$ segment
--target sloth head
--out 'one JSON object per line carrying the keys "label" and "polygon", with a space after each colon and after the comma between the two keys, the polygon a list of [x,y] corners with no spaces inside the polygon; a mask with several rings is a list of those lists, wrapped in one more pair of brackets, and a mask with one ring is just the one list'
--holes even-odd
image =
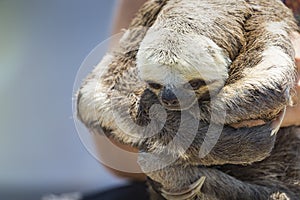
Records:
{"label": "sloth head", "polygon": [[171,110],[184,110],[189,108],[197,102],[208,101],[223,87],[225,82],[228,77],[228,67],[231,62],[225,52],[210,39],[204,36],[192,34],[185,35],[166,30],[153,31],[150,29],[141,44],[137,56],[137,65],[139,76],[158,97],[162,105]]}

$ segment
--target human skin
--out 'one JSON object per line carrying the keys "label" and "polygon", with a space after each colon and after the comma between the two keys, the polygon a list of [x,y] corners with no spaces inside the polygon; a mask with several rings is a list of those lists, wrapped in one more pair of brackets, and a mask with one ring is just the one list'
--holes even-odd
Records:
{"label": "human skin", "polygon": [[[116,10],[116,13],[114,18],[112,31],[112,35],[120,33],[122,29],[127,28],[132,18],[139,8],[146,0],[119,0]],[[297,83],[295,87],[295,95],[293,98],[293,105],[287,108],[285,116],[281,125],[281,127],[285,127],[295,125],[300,125],[300,101],[299,103],[300,95],[300,81],[298,76]],[[107,159],[118,157],[118,152],[113,150],[109,146],[105,145],[105,141],[101,138],[106,136],[101,136],[99,137],[95,137],[95,142],[97,147],[98,153],[104,163],[110,163],[105,161]],[[107,169],[115,175],[119,177],[137,180],[145,180],[146,176],[141,173],[129,173],[121,171],[114,169],[109,166],[106,166]],[[291,37],[295,50],[295,61],[298,68],[298,72],[300,72],[300,33],[292,33]],[[137,158],[130,158],[131,163],[128,163],[128,158],[121,158],[117,160],[119,161],[118,165],[124,165],[128,166],[130,164],[133,168],[140,169],[136,161]],[[121,144],[113,139],[109,139],[113,144],[124,150],[128,151],[137,152],[137,150],[133,148],[126,145]],[[260,125],[265,122],[263,122],[260,120],[254,120],[237,125],[233,125],[234,127],[249,126],[253,126]],[[106,154],[111,154],[108,156],[102,156]],[[113,42],[112,47],[115,42]]]}

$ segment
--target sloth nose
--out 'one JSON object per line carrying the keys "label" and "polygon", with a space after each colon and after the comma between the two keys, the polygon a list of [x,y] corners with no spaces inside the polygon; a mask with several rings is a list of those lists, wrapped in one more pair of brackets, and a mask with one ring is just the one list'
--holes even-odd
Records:
{"label": "sloth nose", "polygon": [[179,104],[178,100],[176,99],[170,100],[162,99],[163,103],[167,105],[168,106],[178,106]]}
{"label": "sloth nose", "polygon": [[162,101],[165,105],[174,107],[177,106],[175,107],[179,106],[179,102],[178,99],[177,99],[175,94],[169,89],[165,89],[162,94]]}

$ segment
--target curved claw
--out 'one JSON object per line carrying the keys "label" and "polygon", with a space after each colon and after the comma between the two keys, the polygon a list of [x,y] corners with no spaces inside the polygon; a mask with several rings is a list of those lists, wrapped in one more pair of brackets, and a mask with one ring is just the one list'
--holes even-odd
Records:
{"label": "curved claw", "polygon": [[161,189],[161,194],[165,199],[170,200],[186,200],[191,199],[197,195],[198,193],[199,195],[200,190],[202,187],[205,181],[206,177],[204,176],[202,176],[202,177],[188,187],[187,190],[185,190],[178,192],[169,192],[163,189]]}
{"label": "curved claw", "polygon": [[271,135],[273,135],[277,133],[280,128],[280,126],[282,122],[285,115],[286,109],[286,105],[283,110],[279,113],[278,117],[272,122],[271,127],[273,129],[271,133]]}

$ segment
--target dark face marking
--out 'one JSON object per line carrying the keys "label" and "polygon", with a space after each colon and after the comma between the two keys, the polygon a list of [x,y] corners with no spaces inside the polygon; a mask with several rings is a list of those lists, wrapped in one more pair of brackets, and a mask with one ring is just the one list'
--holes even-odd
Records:
{"label": "dark face marking", "polygon": [[198,102],[199,103],[203,101],[209,101],[210,99],[210,94],[208,90],[207,85],[205,81],[201,79],[192,79],[187,83],[183,85],[179,86],[171,85],[172,84],[167,85],[163,85],[159,83],[152,81],[146,81],[149,87],[153,92],[157,94],[158,98],[163,106],[167,109],[172,110],[185,110],[189,108],[194,105],[194,103]]}
{"label": "dark face marking", "polygon": [[152,82],[148,81],[150,82],[147,82],[150,88],[157,90],[161,89],[163,86],[162,85],[158,83]]}
{"label": "dark face marking", "polygon": [[189,89],[190,89],[190,88],[194,90],[198,90],[200,88],[204,86],[206,86],[206,82],[204,80],[198,79],[195,79],[191,80],[183,86],[185,87],[183,88]]}

